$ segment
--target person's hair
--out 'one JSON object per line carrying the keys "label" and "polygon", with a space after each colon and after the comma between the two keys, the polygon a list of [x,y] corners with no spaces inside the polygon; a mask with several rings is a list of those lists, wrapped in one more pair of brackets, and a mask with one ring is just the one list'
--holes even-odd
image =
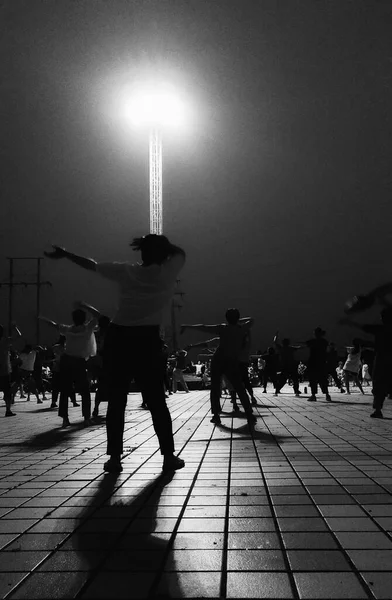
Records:
{"label": "person's hair", "polygon": [[81,325],[85,323],[86,319],[86,313],[84,310],[80,309],[76,309],[72,311],[72,318],[75,325]]}
{"label": "person's hair", "polygon": [[171,245],[167,237],[163,235],[153,234],[149,234],[138,238],[134,238],[130,245],[134,251],[141,251],[142,263],[148,266],[152,264],[157,264],[159,265],[166,261],[170,254],[171,249]]}
{"label": "person's hair", "polygon": [[106,330],[109,325],[111,321],[109,317],[105,315],[101,315],[98,319],[98,325],[100,330]]}
{"label": "person's hair", "polygon": [[290,344],[290,340],[289,338],[286,338],[282,339],[282,345],[285,346],[289,346]]}
{"label": "person's hair", "polygon": [[29,353],[33,350],[33,346],[31,344],[27,343],[26,343],[22,351],[24,353]]}
{"label": "person's hair", "polygon": [[233,325],[237,324],[240,318],[240,313],[238,309],[236,308],[228,308],[226,312],[225,316],[228,323]]}
{"label": "person's hair", "polygon": [[314,331],[315,336],[317,337],[321,337],[325,336],[325,332],[326,333],[322,328],[318,327],[316,327]]}
{"label": "person's hair", "polygon": [[392,307],[388,307],[390,306],[383,308],[381,312],[381,319],[384,324],[388,325],[392,324]]}
{"label": "person's hair", "polygon": [[269,355],[275,354],[275,350],[274,347],[268,347],[267,351]]}

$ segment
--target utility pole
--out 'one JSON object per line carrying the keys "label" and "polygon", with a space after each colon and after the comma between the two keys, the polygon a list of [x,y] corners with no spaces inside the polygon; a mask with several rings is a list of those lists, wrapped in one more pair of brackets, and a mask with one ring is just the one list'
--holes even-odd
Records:
{"label": "utility pole", "polygon": [[[36,344],[40,344],[40,323],[38,317],[40,313],[40,297],[41,287],[44,285],[52,286],[51,282],[47,281],[41,281],[41,262],[44,257],[6,257],[9,261],[9,281],[0,283],[0,288],[4,286],[9,288],[8,324],[9,332],[11,329],[11,325],[13,321],[13,294],[15,286],[22,286],[26,287],[31,286],[36,286]],[[37,261],[36,268],[36,279],[34,282],[18,281],[14,281],[14,261],[18,260],[32,260]]]}

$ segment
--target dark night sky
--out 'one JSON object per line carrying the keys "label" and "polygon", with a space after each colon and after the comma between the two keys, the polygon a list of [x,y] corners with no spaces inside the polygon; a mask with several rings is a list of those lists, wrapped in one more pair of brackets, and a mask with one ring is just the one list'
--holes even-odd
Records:
{"label": "dark night sky", "polygon": [[[391,167],[392,5],[389,1],[335,0],[172,0],[142,1],[4,0],[1,4],[2,88],[2,142],[0,279],[7,280],[7,256],[38,256],[51,243],[63,244],[72,251],[103,260],[127,260],[129,239],[148,232],[148,172],[147,135],[132,129],[119,112],[117,100],[148,65],[155,64],[164,78],[178,86],[188,100],[194,118],[187,132],[165,136],[163,186],[164,232],[189,254],[181,285],[186,294],[180,322],[220,322],[228,305],[256,318],[253,350],[267,345],[276,329],[293,339],[307,339],[315,326],[322,326],[336,342],[347,342],[351,333],[335,325],[346,298],[392,278],[390,255],[392,238]],[[112,285],[70,264],[45,261],[43,277],[52,281],[53,289],[42,289],[43,314],[67,322],[73,298],[81,298],[112,314],[116,295]],[[27,332],[34,330],[34,290],[20,290],[16,292],[15,315]],[[32,268],[21,262],[16,270],[17,278],[32,278]],[[7,293],[0,289],[2,319],[7,321]],[[191,334],[184,342],[203,340],[203,334]]]}

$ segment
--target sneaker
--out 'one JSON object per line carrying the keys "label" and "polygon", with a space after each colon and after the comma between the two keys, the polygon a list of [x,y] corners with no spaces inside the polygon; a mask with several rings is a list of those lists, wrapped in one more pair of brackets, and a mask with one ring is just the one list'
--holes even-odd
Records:
{"label": "sneaker", "polygon": [[81,405],[79,403],[75,402],[76,403],[72,403],[74,407],[78,407]]}
{"label": "sneaker", "polygon": [[62,428],[65,428],[70,426],[70,422],[68,418],[63,418]]}
{"label": "sneaker", "polygon": [[84,426],[88,427],[89,426],[93,425],[93,423],[91,419],[89,418],[84,418],[84,423],[83,421]]}
{"label": "sneaker", "polygon": [[296,393],[295,396],[297,397],[301,397],[301,394],[300,393]]}
{"label": "sneaker", "polygon": [[98,409],[94,409],[92,413],[92,415],[95,419],[96,418],[99,416]]}
{"label": "sneaker", "polygon": [[311,395],[307,400],[310,402],[317,401],[317,399],[315,395]]}
{"label": "sneaker", "polygon": [[215,415],[211,418],[210,422],[216,424],[221,424],[221,420],[219,416],[220,415]]}
{"label": "sneaker", "polygon": [[257,402],[256,398],[252,397],[251,399],[251,403],[253,406],[257,406]]}
{"label": "sneaker", "polygon": [[112,473],[116,473],[120,472],[124,469],[123,468],[121,464],[121,460],[116,458],[110,458],[109,460],[104,463],[104,470],[107,472]]}
{"label": "sneaker", "polygon": [[162,471],[165,472],[178,470],[184,467],[186,462],[182,459],[176,456],[173,456],[167,459],[165,457],[163,464]]}
{"label": "sneaker", "polygon": [[43,402],[43,401],[39,399],[38,401],[37,399],[37,404],[42,404]]}
{"label": "sneaker", "polygon": [[148,407],[146,403],[142,403],[140,407],[140,408],[145,409],[149,408]]}
{"label": "sneaker", "polygon": [[331,396],[328,394],[326,396],[326,401],[331,402],[332,402]]}
{"label": "sneaker", "polygon": [[341,388],[340,391],[341,393],[345,393],[345,389],[343,388]]}
{"label": "sneaker", "polygon": [[370,417],[375,418],[381,418],[381,419],[383,418],[383,414],[382,414],[381,410],[375,410],[370,416]]}
{"label": "sneaker", "polygon": [[54,403],[53,405],[53,402],[50,406],[50,408],[58,408],[58,405]]}
{"label": "sneaker", "polygon": [[16,416],[16,414],[9,410],[7,410],[5,414],[6,417]]}

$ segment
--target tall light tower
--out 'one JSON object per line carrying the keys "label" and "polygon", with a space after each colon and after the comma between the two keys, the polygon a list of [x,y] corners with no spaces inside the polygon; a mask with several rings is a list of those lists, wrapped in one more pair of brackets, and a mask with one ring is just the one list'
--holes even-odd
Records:
{"label": "tall light tower", "polygon": [[129,101],[128,110],[132,120],[137,125],[141,125],[149,130],[149,169],[150,191],[150,233],[159,234],[163,233],[162,176],[162,133],[168,133],[172,130],[183,128],[186,120],[185,108],[175,91],[170,87],[154,82],[144,86],[131,96]]}
{"label": "tall light tower", "polygon": [[150,233],[157,234],[162,234],[163,229],[162,206],[162,137],[160,129],[158,127],[154,127],[150,130],[149,141],[149,166],[150,188]]}

